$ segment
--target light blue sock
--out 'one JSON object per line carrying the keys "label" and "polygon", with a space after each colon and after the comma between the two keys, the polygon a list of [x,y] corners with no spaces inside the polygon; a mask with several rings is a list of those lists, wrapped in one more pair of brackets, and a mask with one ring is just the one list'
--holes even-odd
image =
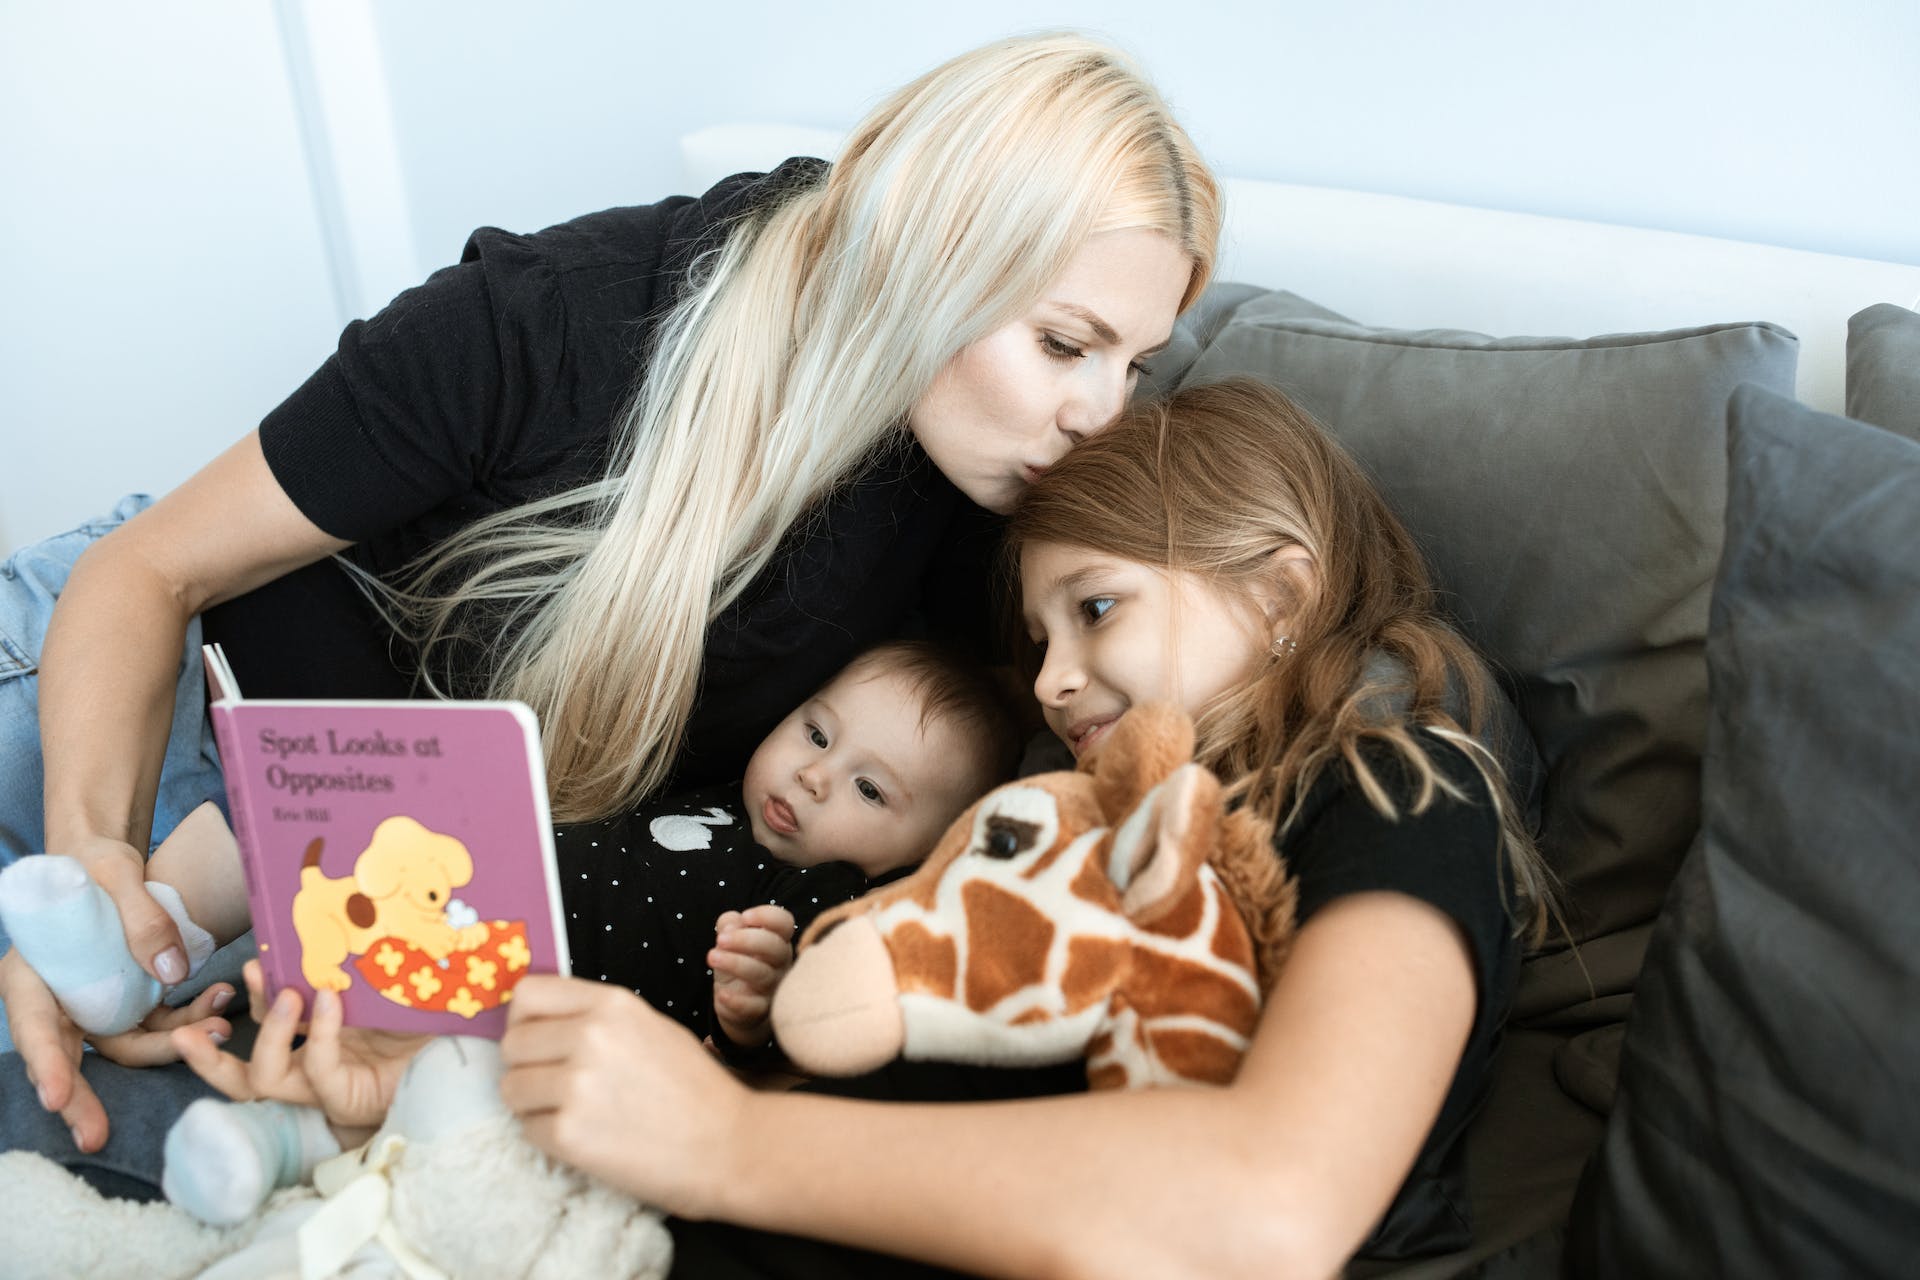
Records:
{"label": "light blue sock", "polygon": [[[116,1034],[133,1028],[160,1002],[165,988],[140,967],[128,950],[121,922],[110,898],[77,861],[57,854],[25,857],[0,872],[0,918],[14,945],[47,985],[76,1024],[91,1034]],[[148,891],[178,925],[188,953],[190,977],[213,951],[213,938],[189,919],[178,894],[168,885],[149,883]]]}
{"label": "light blue sock", "polygon": [[341,1152],[319,1109],[272,1101],[232,1102],[203,1098],[190,1105],[170,1129],[165,1142],[162,1188],[168,1200],[203,1222],[227,1227],[249,1218],[275,1189],[304,1181],[318,1162]]}

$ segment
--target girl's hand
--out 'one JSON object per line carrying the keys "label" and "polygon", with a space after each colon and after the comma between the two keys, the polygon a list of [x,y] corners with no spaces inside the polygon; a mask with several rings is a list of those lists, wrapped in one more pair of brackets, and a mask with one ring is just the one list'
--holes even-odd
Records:
{"label": "girl's hand", "polygon": [[752,1096],[681,1027],[623,988],[549,975],[531,975],[516,987],[501,1048],[507,1069],[500,1092],[533,1144],[548,1154],[652,1204],[689,1218],[713,1215],[733,1177]]}
{"label": "girl's hand", "polygon": [[[48,987],[15,949],[0,957],[0,995],[16,1050],[44,1109],[61,1115],[81,1151],[93,1152],[105,1145],[110,1129],[105,1109],[79,1071],[85,1034],[67,1017]],[[170,1034],[185,1027],[212,1043],[224,1042],[231,1034],[231,1023],[217,1015],[231,999],[234,990],[226,984],[214,984],[181,1009],[157,1008],[135,1030],[91,1041],[104,1057],[126,1066],[149,1066],[174,1061],[179,1057]]]}
{"label": "girl's hand", "polygon": [[[297,992],[282,989],[262,1020],[251,1058],[246,1062],[219,1049],[217,1043],[190,1027],[175,1032],[174,1045],[197,1075],[236,1101],[266,1098],[320,1107],[332,1123],[343,1128],[373,1128],[383,1120],[409,1060],[430,1037],[342,1027],[342,1008],[337,992],[318,992],[310,1026],[301,1027],[302,1002]],[[249,961],[243,970],[254,1011],[265,1005],[262,974],[257,961]],[[304,1029],[308,1040],[298,1051],[292,1048],[293,1037]]]}

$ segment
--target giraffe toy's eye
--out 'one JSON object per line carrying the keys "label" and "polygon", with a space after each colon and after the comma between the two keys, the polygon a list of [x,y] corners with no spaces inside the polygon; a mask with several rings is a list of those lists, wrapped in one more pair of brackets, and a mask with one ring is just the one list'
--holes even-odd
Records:
{"label": "giraffe toy's eye", "polygon": [[997,859],[1010,859],[1033,847],[1039,833],[1037,824],[1002,816],[995,816],[988,819],[982,852]]}

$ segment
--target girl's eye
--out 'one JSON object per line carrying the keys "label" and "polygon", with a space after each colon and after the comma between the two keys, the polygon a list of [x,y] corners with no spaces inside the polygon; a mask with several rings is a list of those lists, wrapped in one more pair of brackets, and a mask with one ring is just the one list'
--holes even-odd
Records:
{"label": "girl's eye", "polygon": [[860,795],[869,802],[884,805],[886,800],[883,792],[869,779],[862,778],[856,780],[856,787]]}
{"label": "girl's eye", "polygon": [[1080,606],[1080,610],[1088,622],[1097,623],[1108,613],[1115,604],[1115,599],[1108,597],[1095,597],[1083,601]]}
{"label": "girl's eye", "polygon": [[814,747],[824,749],[829,745],[825,734],[816,726],[809,723],[806,727],[809,740]]}
{"label": "girl's eye", "polygon": [[1139,361],[1135,361],[1130,364],[1129,368],[1132,374],[1139,376],[1151,376],[1152,370],[1145,364]]}
{"label": "girl's eye", "polygon": [[1066,342],[1052,334],[1042,332],[1040,339],[1040,346],[1050,357],[1061,360],[1074,360],[1084,357],[1085,351]]}

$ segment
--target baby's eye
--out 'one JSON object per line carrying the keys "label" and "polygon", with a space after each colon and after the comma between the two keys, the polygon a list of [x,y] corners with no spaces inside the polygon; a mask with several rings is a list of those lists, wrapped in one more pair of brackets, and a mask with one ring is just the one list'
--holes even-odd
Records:
{"label": "baby's eye", "polygon": [[808,738],[811,744],[818,748],[825,749],[829,744],[825,734],[815,725],[808,723],[806,727]]}
{"label": "baby's eye", "polygon": [[869,802],[883,806],[886,802],[885,795],[875,783],[865,778],[856,779],[856,787],[860,795]]}
{"label": "baby's eye", "polygon": [[1080,609],[1085,619],[1091,623],[1097,623],[1109,612],[1116,602],[1112,597],[1094,597],[1081,602]]}
{"label": "baby's eye", "polygon": [[1052,334],[1043,332],[1040,338],[1040,346],[1051,357],[1061,360],[1073,360],[1081,358],[1085,355],[1084,349],[1074,346]]}

